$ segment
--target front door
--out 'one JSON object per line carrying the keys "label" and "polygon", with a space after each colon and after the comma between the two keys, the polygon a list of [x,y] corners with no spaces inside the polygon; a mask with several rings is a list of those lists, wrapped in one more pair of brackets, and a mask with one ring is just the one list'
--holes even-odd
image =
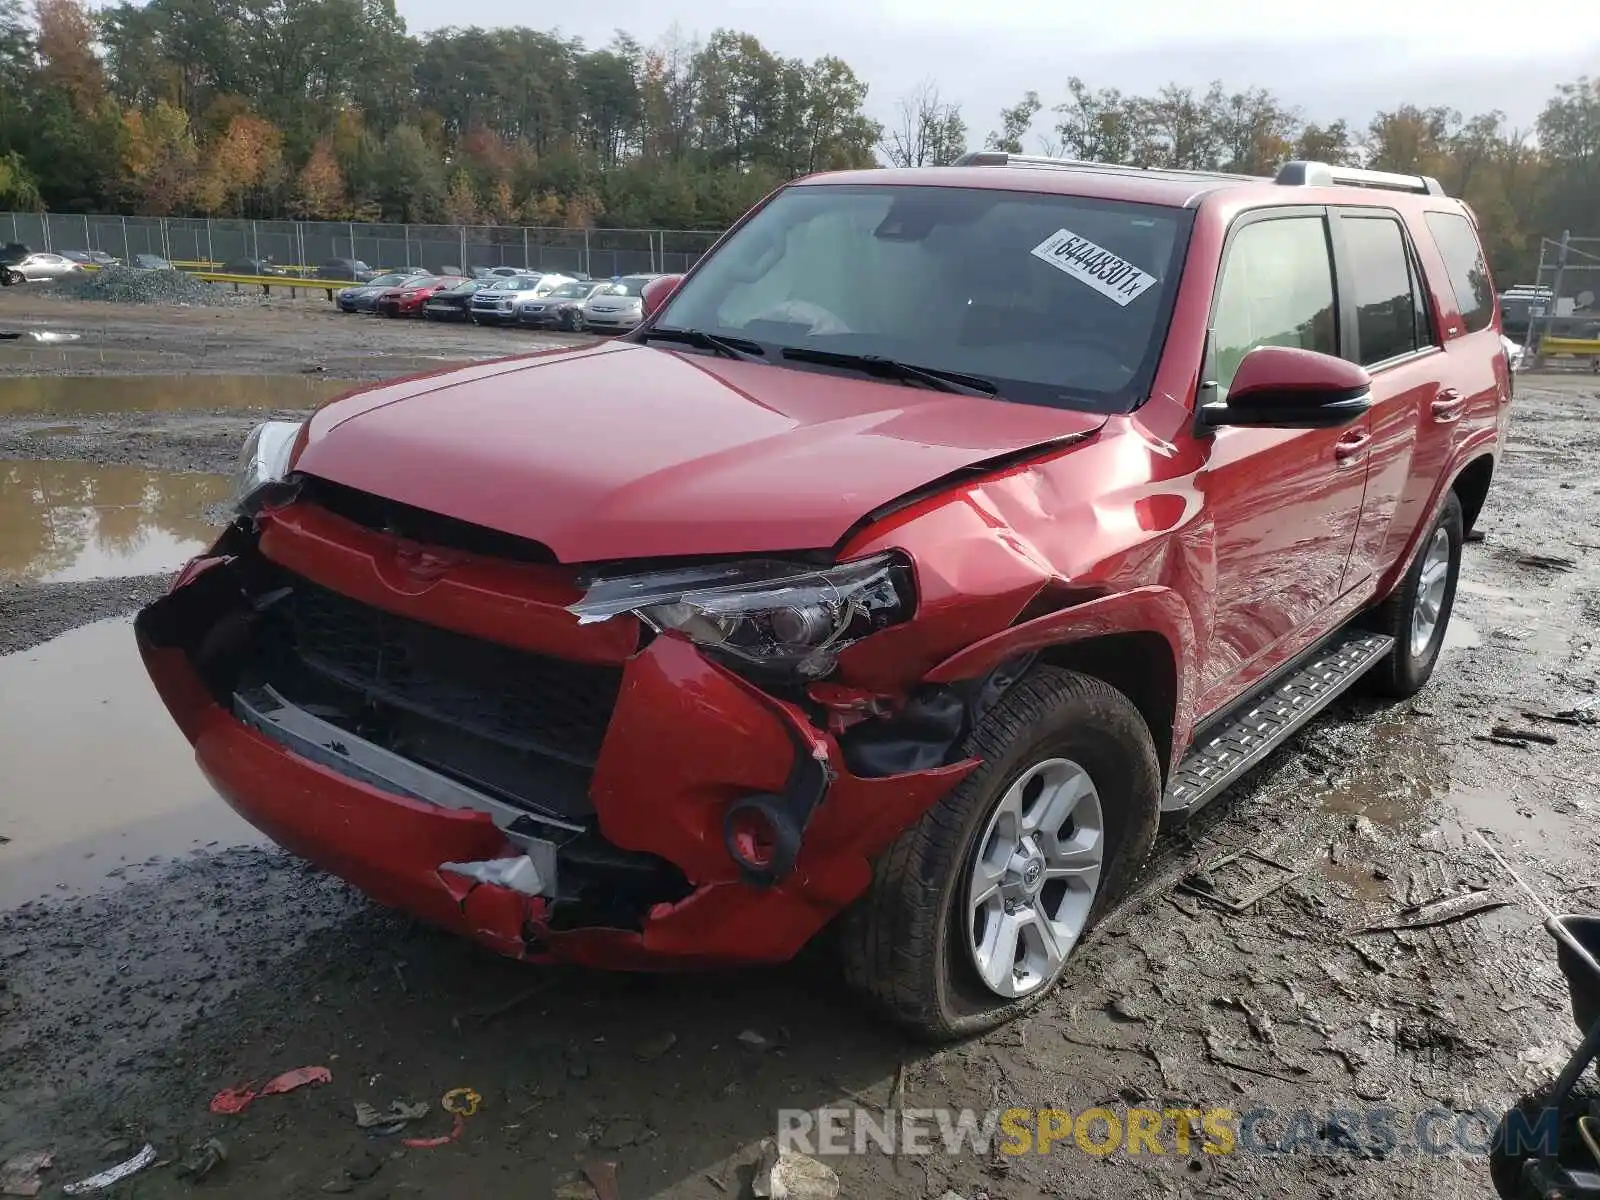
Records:
{"label": "front door", "polygon": [[[1338,599],[1360,518],[1372,426],[1368,416],[1337,429],[1293,430],[1218,428],[1198,480],[1214,519],[1215,577],[1212,622],[1203,677],[1200,716],[1212,714],[1305,647],[1314,635],[1315,620]],[[1218,399],[1222,399],[1245,352],[1263,344],[1294,346],[1337,356],[1341,349],[1327,213],[1302,207],[1247,215],[1231,230],[1213,303],[1212,332]]]}

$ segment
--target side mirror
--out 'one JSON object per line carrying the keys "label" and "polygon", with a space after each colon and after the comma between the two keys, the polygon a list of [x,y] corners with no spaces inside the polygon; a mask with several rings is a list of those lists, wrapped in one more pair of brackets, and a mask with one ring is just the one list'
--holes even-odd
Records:
{"label": "side mirror", "polygon": [[1372,405],[1370,376],[1363,367],[1334,356],[1300,348],[1265,345],[1250,350],[1241,361],[1223,402],[1204,404],[1199,411],[1200,420],[1207,426],[1244,426],[1282,428],[1335,428],[1360,418]]}
{"label": "side mirror", "polygon": [[683,281],[684,276],[680,273],[658,277],[646,284],[642,293],[642,308],[644,318],[648,319],[654,315]]}

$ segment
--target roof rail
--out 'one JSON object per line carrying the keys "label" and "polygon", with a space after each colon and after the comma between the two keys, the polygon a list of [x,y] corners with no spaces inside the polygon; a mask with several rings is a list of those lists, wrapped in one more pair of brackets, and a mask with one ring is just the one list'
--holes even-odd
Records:
{"label": "roof rail", "polygon": [[1143,174],[1205,179],[1262,182],[1264,177],[1253,176],[1214,171],[1158,167],[1145,167],[1129,164],[1107,163],[1038,155],[1015,154],[1004,151],[985,150],[968,152],[954,162],[953,166],[1015,166],[1070,170],[1083,170],[1125,174]]}
{"label": "roof rail", "polygon": [[1428,176],[1403,174],[1346,167],[1319,162],[1296,160],[1285,163],[1279,170],[1275,182],[1287,186],[1355,186],[1442,196],[1446,194],[1437,179]]}

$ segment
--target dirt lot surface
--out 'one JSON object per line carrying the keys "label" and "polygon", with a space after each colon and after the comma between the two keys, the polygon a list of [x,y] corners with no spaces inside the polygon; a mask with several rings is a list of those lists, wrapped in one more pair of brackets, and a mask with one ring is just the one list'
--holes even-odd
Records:
{"label": "dirt lot surface", "polygon": [[[848,1198],[1238,1196],[1459,1198],[1491,1195],[1484,1160],[1485,1118],[1552,1075],[1575,1040],[1550,940],[1469,830],[1482,828],[1531,885],[1562,909],[1591,908],[1600,726],[1539,720],[1596,695],[1599,612],[1600,383],[1590,378],[1522,377],[1511,440],[1466,563],[1448,650],[1429,689],[1400,707],[1344,700],[1159,851],[1146,887],[1090,939],[1069,982],[1029,1021],[939,1052],[911,1045],[863,1017],[838,983],[825,950],[789,968],[728,976],[630,977],[519,967],[386,911],[262,842],[212,796],[141,673],[126,620],[207,533],[240,437],[263,409],[303,407],[324,395],[298,373],[362,380],[530,346],[530,335],[337,317],[316,304],[236,310],[116,310],[0,295],[0,329],[50,328],[84,334],[68,347],[0,342],[0,376],[75,375],[69,390],[0,377],[0,844],[0,996],[0,1161],[30,1149],[54,1152],[43,1195],[155,1143],[161,1161],[106,1195],[593,1197],[573,1173],[592,1162],[618,1163],[622,1198],[747,1195],[753,1160],[785,1108],[1029,1108],[1271,1109],[1251,1145],[1289,1137],[1292,1154],[1176,1152],[1169,1123],[1162,1153],[1086,1154],[1069,1138],[1050,1153],[830,1157]],[[1239,916],[1173,885],[1196,866],[1248,847],[1294,872],[1286,884]],[[483,1097],[458,1143],[422,1150],[356,1128],[355,1103],[432,1102],[415,1134],[446,1133],[439,1097],[461,1085]],[[1440,928],[1361,933],[1404,906],[1473,885],[1514,903]],[[260,1099],[236,1117],[207,1112],[217,1090],[311,1064],[329,1068],[331,1083]],[[1400,1146],[1358,1152],[1328,1129],[1329,1110],[1394,1110]],[[115,376],[280,376],[213,403],[188,380],[154,394]],[[1211,872],[1235,894],[1283,873],[1255,858]],[[228,1159],[196,1184],[173,1162],[213,1137]],[[1416,1153],[1410,1123],[1429,1110],[1444,1154]],[[1551,738],[1517,744],[1483,740],[1502,723]]]}

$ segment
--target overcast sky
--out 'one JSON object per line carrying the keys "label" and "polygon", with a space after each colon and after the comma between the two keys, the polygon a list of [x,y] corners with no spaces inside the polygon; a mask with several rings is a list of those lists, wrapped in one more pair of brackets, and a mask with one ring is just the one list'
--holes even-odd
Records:
{"label": "overcast sky", "polygon": [[478,0],[465,7],[442,0],[396,0],[413,33],[453,24],[553,26],[598,46],[621,27],[648,44],[676,23],[686,34],[704,37],[720,26],[751,32],[776,54],[809,59],[831,52],[845,59],[870,86],[868,109],[881,121],[893,115],[895,100],[931,76],[947,99],[961,103],[975,144],[996,124],[996,112],[1033,87],[1048,107],[1062,100],[1066,78],[1076,73],[1092,86],[1151,92],[1169,80],[1202,87],[1215,77],[1231,87],[1266,86],[1319,122],[1344,117],[1361,128],[1373,112],[1403,103],[1446,104],[1470,114],[1499,107],[1515,125],[1529,126],[1558,82],[1600,73],[1600,27],[1588,24],[1588,44],[1579,42],[1580,17],[1567,25],[1566,45],[1555,48],[1537,24],[1516,23],[1517,6],[1480,0],[1405,4],[1389,0],[1339,0],[1322,11],[1277,0],[1135,0],[1131,3],[1075,0],[753,0],[630,0],[531,7],[516,0]]}

